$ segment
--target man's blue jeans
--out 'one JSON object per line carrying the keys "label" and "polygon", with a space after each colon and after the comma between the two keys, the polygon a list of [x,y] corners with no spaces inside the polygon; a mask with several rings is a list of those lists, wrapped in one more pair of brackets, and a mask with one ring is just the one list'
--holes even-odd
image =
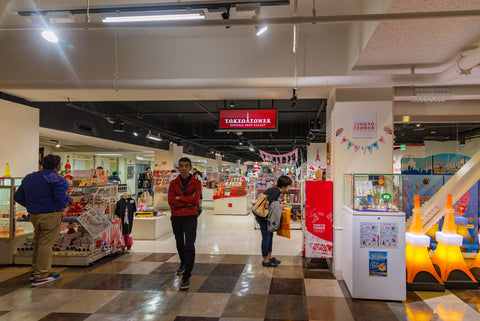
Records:
{"label": "man's blue jeans", "polygon": [[272,251],[273,233],[268,231],[268,222],[266,218],[263,218],[258,216],[254,214],[256,220],[260,227],[260,229],[262,237],[261,248],[262,252],[262,256],[263,258],[267,258],[269,253],[272,253]]}

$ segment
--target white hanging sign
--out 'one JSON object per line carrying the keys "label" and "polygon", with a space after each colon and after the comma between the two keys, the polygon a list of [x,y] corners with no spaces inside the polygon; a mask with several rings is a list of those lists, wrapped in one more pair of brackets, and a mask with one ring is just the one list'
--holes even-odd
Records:
{"label": "white hanging sign", "polygon": [[376,123],[376,114],[352,114],[352,138],[376,138],[377,134]]}

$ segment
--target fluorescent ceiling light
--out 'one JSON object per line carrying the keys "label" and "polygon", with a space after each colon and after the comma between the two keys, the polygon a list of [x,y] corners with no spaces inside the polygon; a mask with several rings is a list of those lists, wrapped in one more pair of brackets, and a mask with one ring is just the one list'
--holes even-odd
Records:
{"label": "fluorescent ceiling light", "polygon": [[139,22],[164,21],[187,20],[198,20],[206,18],[203,14],[199,13],[189,13],[187,14],[162,14],[154,15],[118,16],[111,16],[102,18],[102,22],[107,23],[118,23]]}
{"label": "fluorescent ceiling light", "polygon": [[44,39],[52,43],[56,43],[58,42],[58,38],[55,33],[51,30],[44,30],[41,34]]}
{"label": "fluorescent ceiling light", "polygon": [[98,156],[120,156],[123,154],[117,153],[101,153],[97,154],[94,155]]}
{"label": "fluorescent ceiling light", "polygon": [[268,26],[257,26],[255,27],[256,31],[256,35],[259,36],[266,32],[268,28]]}

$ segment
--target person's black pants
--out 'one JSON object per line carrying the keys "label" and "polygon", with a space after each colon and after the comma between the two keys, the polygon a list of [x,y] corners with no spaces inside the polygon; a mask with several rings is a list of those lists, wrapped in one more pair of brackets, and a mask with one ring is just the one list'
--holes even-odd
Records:
{"label": "person's black pants", "polygon": [[190,277],[193,268],[195,256],[195,249],[194,244],[196,239],[197,221],[198,215],[191,215],[189,216],[171,216],[171,220],[173,232],[175,236],[177,249],[181,262],[185,266],[185,271],[182,275],[186,278]]}

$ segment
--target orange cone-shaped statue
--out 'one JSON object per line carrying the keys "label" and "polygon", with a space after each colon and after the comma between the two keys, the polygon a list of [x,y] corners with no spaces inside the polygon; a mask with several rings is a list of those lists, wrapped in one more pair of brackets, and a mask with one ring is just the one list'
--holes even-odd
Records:
{"label": "orange cone-shaped statue", "polygon": [[430,238],[424,234],[422,224],[420,204],[419,199],[419,195],[415,195],[415,202],[413,212],[413,220],[411,228],[406,234],[406,257],[407,279],[407,288],[413,290],[428,290],[443,291],[445,287],[444,284],[437,273],[430,259],[430,256],[427,249],[430,243]]}
{"label": "orange cone-shaped statue", "polygon": [[445,282],[447,288],[478,288],[478,283],[466,265],[462,254],[460,248],[463,242],[463,236],[456,234],[456,228],[454,220],[454,210],[452,206],[452,197],[450,193],[447,197],[447,203],[446,207],[443,227],[441,232],[436,232],[436,237],[438,244],[433,256],[432,257],[432,263],[438,268],[441,279]]}

